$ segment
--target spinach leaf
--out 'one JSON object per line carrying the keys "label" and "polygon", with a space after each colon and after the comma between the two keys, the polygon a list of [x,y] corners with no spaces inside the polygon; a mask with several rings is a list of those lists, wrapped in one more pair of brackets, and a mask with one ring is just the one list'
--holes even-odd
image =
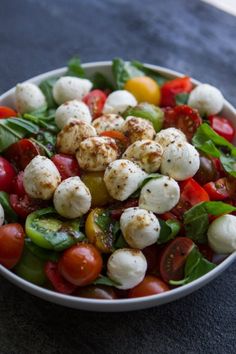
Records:
{"label": "spinach leaf", "polygon": [[42,91],[45,96],[47,103],[47,107],[50,108],[55,108],[58,106],[54,99],[53,94],[53,87],[56,82],[59,79],[57,78],[52,78],[45,80],[40,83],[39,86],[39,87]]}
{"label": "spinach leaf", "polygon": [[108,277],[103,275],[101,275],[92,283],[95,285],[99,285],[114,286],[120,285],[120,284],[112,280]]}
{"label": "spinach leaf", "polygon": [[59,253],[55,252],[56,251],[44,249],[38,246],[31,241],[31,239],[27,238],[25,240],[25,245],[30,251],[33,254],[38,258],[41,260],[46,261],[51,260],[49,261],[56,262],[59,260]]}
{"label": "spinach leaf", "polygon": [[165,221],[161,219],[159,219],[159,221],[161,228],[159,237],[157,241],[157,244],[163,244],[167,242],[172,239],[174,239],[177,234],[179,233],[181,226],[180,222],[179,222],[176,220],[169,220]]}
{"label": "spinach leaf", "polygon": [[95,89],[99,89],[104,90],[108,89],[112,91],[114,91],[114,87],[112,83],[101,73],[100,72],[96,72],[93,77],[92,80],[93,84],[93,88]]}
{"label": "spinach leaf", "polygon": [[8,193],[4,192],[5,191],[0,191],[0,203],[2,206],[4,210],[5,215],[5,219],[9,222],[15,222],[18,220],[18,216],[15,212],[11,206],[9,199],[9,197]]}
{"label": "spinach leaf", "polygon": [[176,105],[182,105],[187,104],[189,96],[189,94],[187,93],[178,93],[180,94],[176,94],[175,99],[176,101]]}
{"label": "spinach leaf", "polygon": [[130,78],[135,77],[142,76],[144,75],[143,71],[140,70],[129,62],[126,62],[119,58],[117,58],[113,60],[112,65],[112,70],[115,80],[117,89],[123,89],[124,85]]}
{"label": "spinach leaf", "polygon": [[85,70],[82,68],[81,63],[81,62],[78,56],[75,56],[71,58],[68,63],[68,69],[66,73],[66,76],[74,76],[82,78],[85,78]]}

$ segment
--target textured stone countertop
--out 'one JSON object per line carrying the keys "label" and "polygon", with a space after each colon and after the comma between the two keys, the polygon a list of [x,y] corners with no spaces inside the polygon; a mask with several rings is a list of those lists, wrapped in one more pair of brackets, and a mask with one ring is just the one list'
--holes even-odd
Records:
{"label": "textured stone countertop", "polygon": [[[79,54],[83,62],[109,59],[118,56],[128,59],[135,59],[168,67],[188,74],[202,81],[218,86],[230,102],[236,105],[236,18],[197,0],[148,0],[144,1],[120,0],[59,0],[55,1],[41,0],[1,0],[0,9],[0,94],[15,84],[37,74],[65,65],[68,58],[75,54]],[[116,353],[148,353],[231,354],[236,352],[236,263],[214,281],[195,293],[176,302],[152,309],[120,314],[91,313],[65,308],[45,302],[22,291],[0,277],[0,354],[67,353],[101,353],[105,354]]]}

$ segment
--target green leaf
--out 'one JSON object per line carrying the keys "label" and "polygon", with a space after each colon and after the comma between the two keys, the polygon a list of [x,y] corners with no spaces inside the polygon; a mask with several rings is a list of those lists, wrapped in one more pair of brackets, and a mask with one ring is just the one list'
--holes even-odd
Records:
{"label": "green leaf", "polygon": [[104,90],[108,89],[112,91],[114,91],[114,87],[113,85],[102,73],[96,72],[93,77],[92,80],[93,84],[93,88],[95,89],[99,89]]}
{"label": "green leaf", "polygon": [[162,244],[167,242],[172,239],[174,239],[177,234],[179,233],[181,226],[180,222],[176,220],[170,220],[165,221],[161,219],[159,219],[159,221],[161,228],[159,237],[157,241],[157,244]]}
{"label": "green leaf", "polygon": [[56,82],[59,79],[57,78],[53,78],[42,81],[39,85],[40,90],[41,89],[45,96],[46,97],[47,105],[48,108],[55,108],[58,106],[54,99],[53,94],[53,87]]}
{"label": "green leaf", "polygon": [[99,285],[114,286],[114,287],[118,285],[120,285],[120,284],[112,280],[109,277],[101,275],[92,283],[95,285]]}
{"label": "green leaf", "polygon": [[159,85],[161,86],[166,82],[170,80],[166,78],[160,74],[155,70],[145,67],[141,62],[137,61],[131,61],[132,65],[134,66],[141,71],[142,71],[144,75],[148,76],[155,80],[158,84]]}
{"label": "green leaf", "polygon": [[189,94],[187,93],[179,93],[178,95],[177,93],[175,97],[176,105],[182,105],[187,104],[189,96]]}
{"label": "green leaf", "polygon": [[9,222],[15,222],[18,220],[18,216],[15,212],[11,206],[9,199],[9,194],[3,191],[0,191],[0,203],[2,206],[4,210],[5,215],[5,219]]}
{"label": "green leaf", "polygon": [[50,261],[57,262],[59,259],[59,253],[55,252],[56,251],[44,249],[38,246],[31,241],[31,239],[27,238],[25,240],[25,245],[30,251],[33,254],[38,258],[41,260],[46,261]]}
{"label": "green leaf", "polygon": [[157,179],[163,177],[161,174],[157,173],[152,173],[148,175],[141,183],[139,187],[139,189],[142,189],[144,186],[145,185],[151,180],[153,179]]}
{"label": "green leaf", "polygon": [[115,242],[114,243],[114,248],[117,249],[124,248],[128,248],[129,246],[127,242],[125,240],[121,232],[121,230],[118,234],[118,235]]}
{"label": "green leaf", "polygon": [[68,63],[68,69],[66,73],[66,76],[74,76],[78,77],[83,78],[87,75],[85,75],[85,70],[82,68],[81,63],[81,62],[78,56],[75,56],[71,58]]}
{"label": "green leaf", "polygon": [[97,215],[95,222],[104,233],[108,232],[109,229],[112,221],[108,210],[104,210],[104,211]]}
{"label": "green leaf", "polygon": [[234,177],[236,177],[236,157],[231,156],[227,156],[223,154],[221,154],[220,159],[221,162],[226,172],[227,172]]}
{"label": "green leaf", "polygon": [[124,85],[130,78],[135,77],[142,76],[144,75],[143,71],[141,71],[136,67],[131,64],[133,63],[125,62],[119,58],[117,58],[113,60],[112,65],[112,70],[116,84],[116,88],[119,89],[123,89]]}
{"label": "green leaf", "polygon": [[207,202],[203,202],[206,212],[211,215],[218,216],[223,214],[230,213],[234,211],[236,211],[236,207],[233,206],[229,204],[219,201],[211,201]]}

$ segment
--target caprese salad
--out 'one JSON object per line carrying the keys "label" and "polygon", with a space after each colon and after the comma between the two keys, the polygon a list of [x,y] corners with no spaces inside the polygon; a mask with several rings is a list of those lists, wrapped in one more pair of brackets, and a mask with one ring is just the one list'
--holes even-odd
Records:
{"label": "caprese salad", "polygon": [[236,250],[236,148],[232,143],[235,133],[233,125],[227,118],[221,115],[224,101],[222,94],[217,88],[203,83],[195,87],[188,76],[170,80],[136,61],[126,62],[120,59],[114,59],[112,64],[113,82],[100,73],[88,78],[77,57],[69,61],[67,72],[62,76],[42,81],[39,86],[29,82],[18,84],[15,89],[15,107],[0,106],[0,264],[32,283],[66,294],[81,297],[105,299],[132,298],[158,294],[193,281],[215,268],[219,260]]}

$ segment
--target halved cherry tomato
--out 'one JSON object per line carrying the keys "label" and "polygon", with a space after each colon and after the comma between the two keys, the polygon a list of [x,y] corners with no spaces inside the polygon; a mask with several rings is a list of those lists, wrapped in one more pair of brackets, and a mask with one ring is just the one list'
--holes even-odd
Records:
{"label": "halved cherry tomato", "polygon": [[12,269],[17,263],[19,261],[23,251],[24,245],[24,236],[25,234],[23,229],[21,225],[19,224],[14,223],[10,224],[4,225],[0,227],[0,263],[4,266],[9,269]]}
{"label": "halved cherry tomato", "polygon": [[216,133],[223,137],[231,143],[235,135],[235,130],[231,122],[226,118],[220,116],[214,115],[208,117],[211,127]]}
{"label": "halved cherry tomato", "polygon": [[207,183],[216,180],[218,177],[219,179],[219,173],[212,158],[201,153],[200,156],[200,165],[198,170],[196,174],[194,175],[194,179],[201,185],[203,185]]}
{"label": "halved cherry tomato", "polygon": [[17,194],[19,196],[23,197],[26,193],[23,183],[23,179],[24,173],[25,172],[21,171],[13,178],[12,183],[12,190],[13,194]]}
{"label": "halved cherry tomato", "polygon": [[87,172],[82,175],[81,178],[84,183],[89,189],[91,194],[92,200],[92,207],[99,207],[103,206],[107,204],[113,200],[111,196],[109,194],[106,187],[104,180],[104,172],[102,171],[97,171],[95,172]]}
{"label": "halved cherry tomato", "polygon": [[40,155],[40,148],[33,142],[29,139],[22,139],[17,142],[13,144],[6,150],[5,155],[8,160],[15,165],[17,169],[22,170],[26,169],[25,168],[29,163],[35,156]]}
{"label": "halved cherry tomato", "polygon": [[2,191],[9,192],[11,189],[12,181],[16,174],[16,173],[12,165],[4,158],[0,156],[0,191]]}
{"label": "halved cherry tomato", "polygon": [[175,215],[171,212],[167,212],[165,213],[160,215],[160,218],[166,221],[169,220],[178,220],[177,216]]}
{"label": "halved cherry tomato", "polygon": [[160,259],[159,259],[161,252],[161,247],[156,244],[154,244],[144,248],[142,251],[146,259],[147,263],[147,272],[148,274],[157,275],[159,274],[159,263]]}
{"label": "halved cherry tomato", "polygon": [[55,154],[51,159],[52,161],[56,166],[61,176],[62,181],[63,180],[66,179],[70,177],[76,176],[80,176],[80,169],[77,160],[72,156],[64,154]]}
{"label": "halved cherry tomato", "polygon": [[194,109],[186,105],[181,105],[173,108],[169,108],[165,109],[164,129],[165,128],[174,127],[181,130],[186,136],[190,142],[197,129],[201,124],[202,120],[197,110]]}
{"label": "halved cherry tomato", "polygon": [[3,118],[15,117],[17,116],[17,112],[11,108],[6,106],[0,106],[0,119]]}
{"label": "halved cherry tomato", "polygon": [[77,286],[76,286],[73,284],[72,284],[65,279],[63,278],[58,269],[58,264],[50,261],[48,261],[45,266],[45,273],[50,282],[53,286],[55,290],[61,293],[67,294],[71,294],[72,293],[76,290]]}
{"label": "halved cherry tomato", "polygon": [[30,198],[27,194],[20,196],[16,194],[10,194],[10,203],[16,214],[22,218],[26,218],[29,214],[35,211],[44,207],[45,207],[45,203],[44,201]]}
{"label": "halved cherry tomato", "polygon": [[90,111],[93,118],[94,119],[100,116],[102,113],[103,108],[107,97],[105,93],[103,91],[96,89],[90,92],[83,98],[83,102],[86,103],[89,108]]}
{"label": "halved cherry tomato", "polygon": [[160,273],[162,278],[165,282],[169,282],[169,280],[181,280],[184,276],[184,268],[187,257],[193,248],[194,244],[192,240],[186,237],[178,237],[169,243],[168,243],[164,249],[160,259]]}
{"label": "halved cherry tomato", "polygon": [[132,93],[136,98],[139,103],[142,102],[147,102],[151,104],[158,105],[160,104],[160,99],[161,95],[160,88],[156,81],[151,78],[147,76],[140,76],[138,77],[134,77],[128,80],[125,84],[124,89]]}
{"label": "halved cherry tomato", "polygon": [[137,207],[138,205],[138,199],[131,199],[113,206],[110,214],[113,219],[118,220],[120,219],[121,215],[124,211],[125,209],[133,207]]}
{"label": "halved cherry tomato", "polygon": [[59,261],[59,271],[62,276],[68,281],[75,285],[81,286],[85,286],[91,284],[99,275],[102,269],[103,261],[100,253],[93,245],[80,243],[75,245],[68,249],[64,251]]}
{"label": "halved cherry tomato", "polygon": [[76,296],[82,297],[84,298],[101,299],[108,300],[117,299],[117,296],[115,291],[112,287],[103,285],[89,285],[85,287],[79,287],[74,294]]}
{"label": "halved cherry tomato", "polygon": [[168,285],[164,283],[161,279],[151,275],[147,275],[143,280],[143,281],[129,291],[129,293],[128,297],[131,298],[143,297],[153,295],[159,294],[170,290]]}
{"label": "halved cherry tomato", "polygon": [[206,184],[203,186],[204,188],[207,192],[210,198],[210,200],[215,200],[215,201],[219,200],[223,200],[231,197],[230,192],[227,182],[227,178],[225,177],[223,177],[214,182],[210,182]]}
{"label": "halved cherry tomato", "polygon": [[161,88],[161,106],[165,107],[167,106],[174,107],[176,104],[175,98],[177,94],[182,93],[187,93],[191,91],[192,89],[192,84],[189,77],[185,76],[187,77],[178,78],[174,79],[163,84]]}
{"label": "halved cherry tomato", "polygon": [[113,131],[114,130],[110,131],[105,131],[101,133],[100,132],[100,136],[109,137],[115,139],[119,149],[119,154],[121,154],[125,151],[129,144],[129,139],[122,133],[118,131]]}

